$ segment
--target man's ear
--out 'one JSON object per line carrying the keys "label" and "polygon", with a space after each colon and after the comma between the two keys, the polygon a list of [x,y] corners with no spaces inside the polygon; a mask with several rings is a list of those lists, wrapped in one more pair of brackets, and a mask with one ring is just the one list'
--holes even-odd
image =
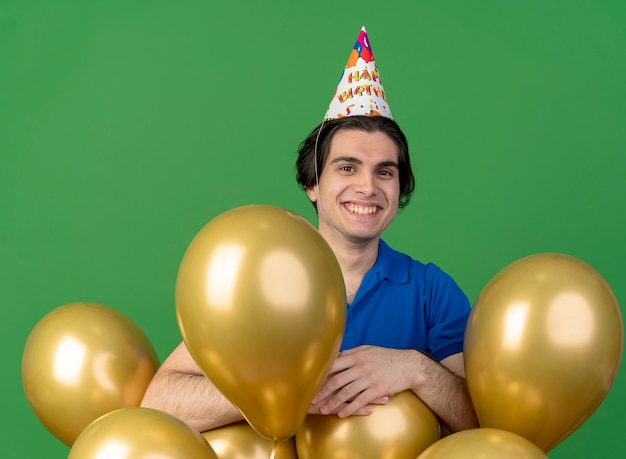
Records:
{"label": "man's ear", "polygon": [[306,189],[306,192],[311,202],[316,203],[318,199],[318,187],[319,186],[315,185]]}

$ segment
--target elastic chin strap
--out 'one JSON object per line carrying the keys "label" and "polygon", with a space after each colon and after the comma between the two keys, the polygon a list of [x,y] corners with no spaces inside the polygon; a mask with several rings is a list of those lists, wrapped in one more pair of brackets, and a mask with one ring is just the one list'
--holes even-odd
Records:
{"label": "elastic chin strap", "polygon": [[321,205],[320,188],[319,182],[318,157],[318,144],[320,136],[326,120],[324,119],[319,128],[316,136],[314,149],[315,184],[317,187],[317,198],[316,205],[318,216],[319,214]]}

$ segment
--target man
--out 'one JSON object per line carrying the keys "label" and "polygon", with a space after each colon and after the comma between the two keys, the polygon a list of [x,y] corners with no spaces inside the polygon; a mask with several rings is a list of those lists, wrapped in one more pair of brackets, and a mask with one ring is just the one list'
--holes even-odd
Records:
{"label": "man", "polygon": [[[452,432],[479,426],[464,380],[463,341],[464,330],[470,308],[468,300],[452,279],[433,264],[425,265],[391,249],[381,238],[381,234],[392,222],[399,208],[408,204],[414,184],[406,138],[391,117],[364,28],[352,54],[340,85],[323,122],[301,145],[297,162],[297,180],[318,211],[318,229],[332,249],[340,264],[345,283],[347,299],[347,319],[341,351],[333,364],[330,374],[313,401],[310,413],[342,416],[371,414],[373,405],[386,403],[389,397],[404,390],[412,390],[438,416],[445,427]],[[182,342],[161,366],[146,393],[142,405],[170,412],[201,432],[243,419],[240,413],[213,385],[194,362]]]}

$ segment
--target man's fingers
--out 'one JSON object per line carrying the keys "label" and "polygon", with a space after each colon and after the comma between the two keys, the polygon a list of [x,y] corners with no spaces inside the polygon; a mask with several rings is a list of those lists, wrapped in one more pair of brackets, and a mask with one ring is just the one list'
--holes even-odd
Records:
{"label": "man's fingers", "polygon": [[384,397],[380,397],[368,403],[378,405],[385,405],[389,400],[389,396],[382,396]]}

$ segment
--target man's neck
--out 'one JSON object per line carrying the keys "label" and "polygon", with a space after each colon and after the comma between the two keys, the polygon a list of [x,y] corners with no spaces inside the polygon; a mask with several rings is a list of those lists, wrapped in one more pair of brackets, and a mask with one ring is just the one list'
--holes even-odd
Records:
{"label": "man's neck", "polygon": [[333,248],[345,277],[346,276],[355,276],[362,278],[365,274],[374,264],[376,260],[378,251],[378,240],[369,243],[358,248],[354,247],[344,247]]}
{"label": "man's neck", "polygon": [[321,231],[322,235],[330,246],[340,265],[344,277],[361,279],[365,274],[375,263],[378,254],[379,238],[360,241],[349,241],[330,232],[328,233]]}

